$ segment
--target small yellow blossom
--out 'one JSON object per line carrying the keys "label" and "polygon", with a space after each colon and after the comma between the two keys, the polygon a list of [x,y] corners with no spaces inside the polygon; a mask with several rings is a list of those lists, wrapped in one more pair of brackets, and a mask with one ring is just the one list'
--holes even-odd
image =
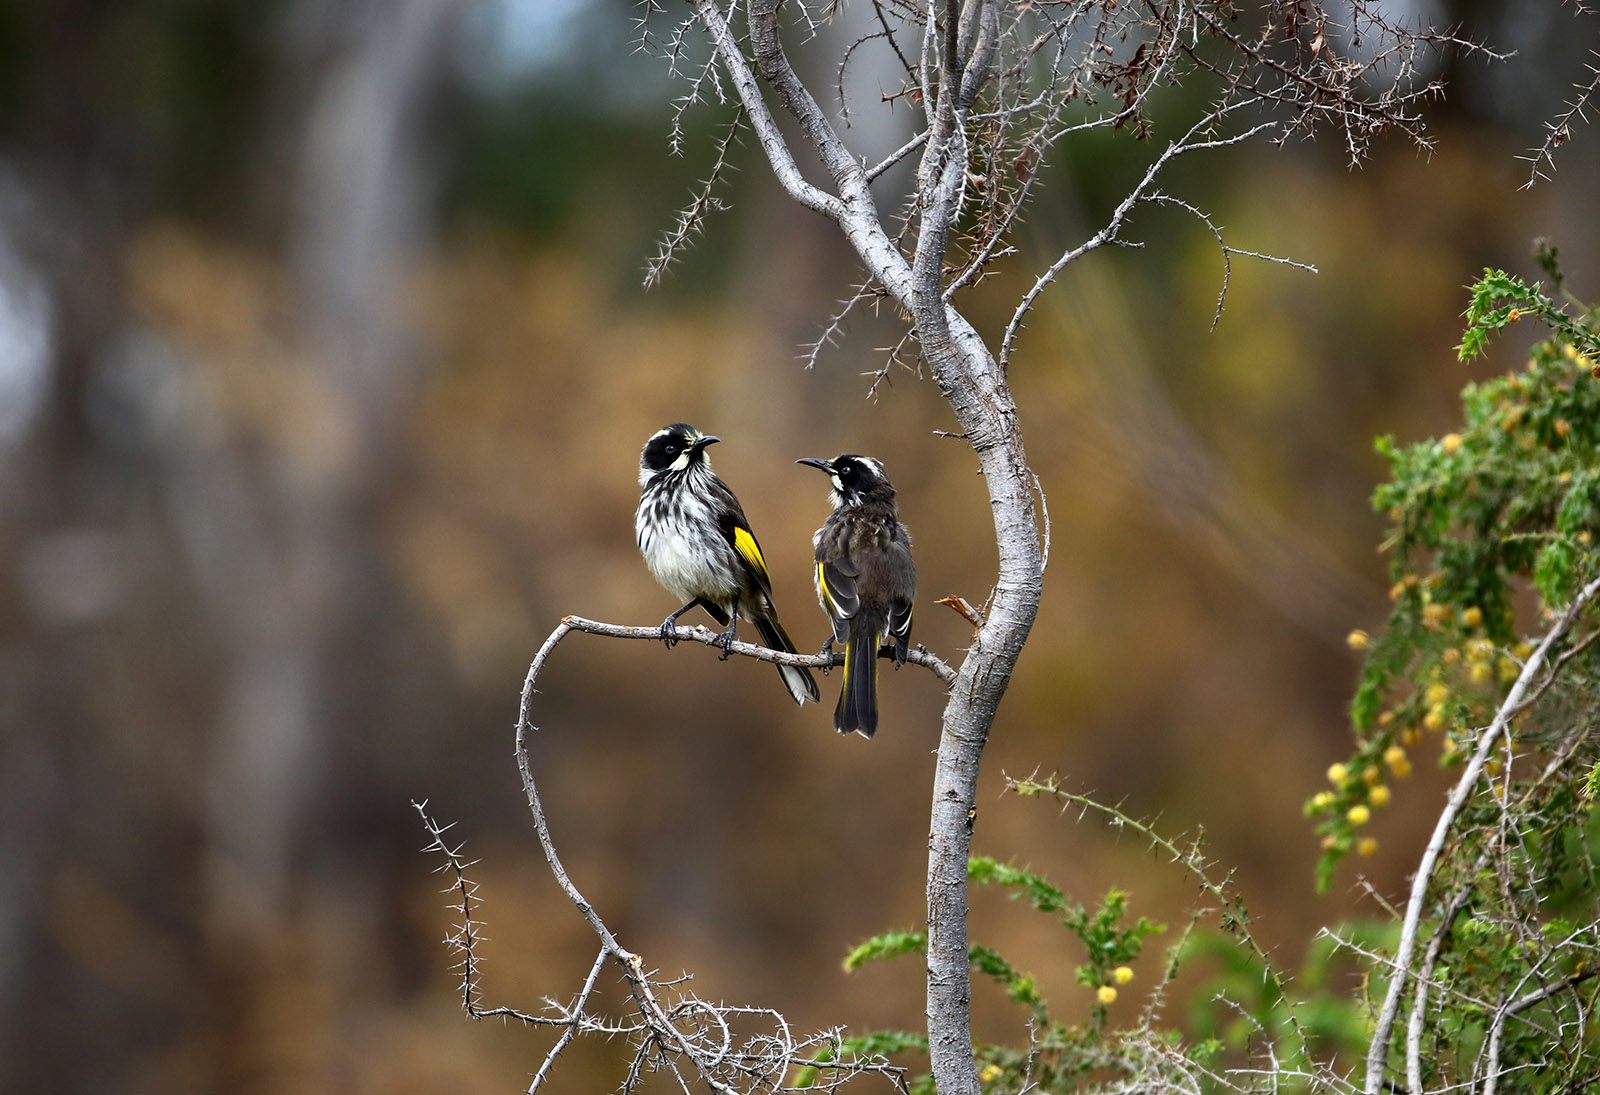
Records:
{"label": "small yellow blossom", "polygon": [[1407,759],[1407,755],[1404,749],[1398,745],[1392,745],[1384,751],[1383,758],[1385,763],[1392,767],[1398,763]]}
{"label": "small yellow blossom", "polygon": [[1461,659],[1461,651],[1457,648],[1452,647],[1446,649],[1441,656],[1442,663],[1447,666],[1453,666],[1459,663]]}
{"label": "small yellow blossom", "polygon": [[1385,710],[1378,715],[1377,724],[1380,727],[1387,727],[1393,723],[1395,716],[1394,710]]}
{"label": "small yellow blossom", "polygon": [[1440,705],[1429,708],[1423,719],[1423,725],[1430,730],[1440,730],[1445,722],[1444,710]]}
{"label": "small yellow blossom", "polygon": [[1374,838],[1366,837],[1357,842],[1356,849],[1358,854],[1364,857],[1371,857],[1378,851],[1378,841]]}
{"label": "small yellow blossom", "polygon": [[1525,640],[1516,644],[1513,648],[1512,652],[1514,656],[1520,660],[1525,661],[1532,654],[1534,647],[1530,642]]}
{"label": "small yellow blossom", "polygon": [[1577,535],[1578,542],[1587,547],[1592,541],[1592,536],[1589,530],[1585,529],[1579,531]]}
{"label": "small yellow blossom", "polygon": [[1115,1002],[1119,993],[1116,988],[1110,985],[1102,985],[1097,990],[1096,996],[1098,1001],[1101,1005],[1108,1006]]}
{"label": "small yellow blossom", "polygon": [[1332,850],[1337,847],[1339,842],[1337,837],[1333,834],[1329,834],[1324,837],[1320,843],[1321,849],[1325,851]]}
{"label": "small yellow blossom", "polygon": [[1444,453],[1451,456],[1460,450],[1462,443],[1462,439],[1460,435],[1456,433],[1449,433],[1440,438],[1440,446]]}
{"label": "small yellow blossom", "polygon": [[1485,662],[1475,662],[1468,671],[1473,683],[1482,684],[1488,682],[1493,672],[1490,666]]}
{"label": "small yellow blossom", "polygon": [[1493,644],[1487,639],[1479,637],[1468,640],[1465,645],[1466,657],[1469,662],[1486,661],[1493,652]]}
{"label": "small yellow blossom", "polygon": [[1375,786],[1382,778],[1381,770],[1375,766],[1369,766],[1362,771],[1362,780],[1369,786]]}
{"label": "small yellow blossom", "polygon": [[1552,421],[1552,428],[1558,437],[1565,438],[1569,433],[1571,429],[1570,423],[1564,418],[1558,417]]}
{"label": "small yellow blossom", "polygon": [[1122,965],[1117,967],[1113,972],[1113,976],[1116,983],[1120,985],[1129,983],[1134,978],[1134,971],[1128,965]]}
{"label": "small yellow blossom", "polygon": [[1515,680],[1520,672],[1520,668],[1514,660],[1509,657],[1503,656],[1497,661],[1497,669],[1499,680],[1505,684]]}
{"label": "small yellow blossom", "polygon": [[997,1065],[992,1063],[985,1066],[980,1074],[980,1081],[986,1084],[991,1082],[995,1079],[1000,1076],[1003,1070]]}
{"label": "small yellow blossom", "polygon": [[1471,628],[1477,628],[1483,623],[1483,614],[1481,608],[1474,606],[1470,606],[1463,611],[1461,615],[1461,622],[1464,627]]}
{"label": "small yellow blossom", "polygon": [[1312,797],[1310,804],[1314,810],[1322,810],[1331,805],[1334,800],[1334,795],[1329,791],[1324,790],[1319,792]]}
{"label": "small yellow blossom", "polygon": [[1441,683],[1436,682],[1427,688],[1424,701],[1431,707],[1440,707],[1448,700],[1450,693],[1448,687]]}
{"label": "small yellow blossom", "polygon": [[1370,819],[1370,810],[1365,804],[1358,804],[1351,807],[1346,814],[1347,819],[1352,826],[1359,827],[1366,824]]}
{"label": "small yellow blossom", "polygon": [[1369,633],[1361,629],[1354,629],[1347,636],[1347,644],[1351,650],[1364,650],[1371,647],[1371,638]]}
{"label": "small yellow blossom", "polygon": [[1406,592],[1407,587],[1403,581],[1398,581],[1390,588],[1389,595],[1391,600],[1396,601]]}
{"label": "small yellow blossom", "polygon": [[1402,730],[1400,734],[1400,740],[1403,745],[1414,746],[1420,742],[1421,738],[1419,730],[1413,725]]}
{"label": "small yellow blossom", "polygon": [[1329,781],[1337,786],[1344,784],[1348,777],[1348,769],[1343,763],[1333,763],[1327,770],[1326,774]]}
{"label": "small yellow blossom", "polygon": [[1368,798],[1372,806],[1379,807],[1385,806],[1391,800],[1391,791],[1385,784],[1376,784],[1369,789]]}
{"label": "small yellow blossom", "polygon": [[1452,615],[1451,607],[1447,604],[1441,603],[1430,603],[1423,607],[1421,615],[1424,626],[1433,629],[1437,629],[1449,621]]}

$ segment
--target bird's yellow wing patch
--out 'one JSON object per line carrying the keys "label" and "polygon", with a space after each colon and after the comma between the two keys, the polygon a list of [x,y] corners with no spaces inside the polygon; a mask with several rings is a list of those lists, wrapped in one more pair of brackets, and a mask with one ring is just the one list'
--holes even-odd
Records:
{"label": "bird's yellow wing patch", "polygon": [[752,534],[745,528],[736,526],[733,530],[733,545],[737,553],[765,580],[768,575],[768,570],[758,544]]}

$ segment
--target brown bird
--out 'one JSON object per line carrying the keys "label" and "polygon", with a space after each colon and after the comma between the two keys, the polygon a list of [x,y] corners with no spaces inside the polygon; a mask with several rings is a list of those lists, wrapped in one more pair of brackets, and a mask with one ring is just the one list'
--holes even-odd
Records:
{"label": "brown bird", "polygon": [[814,536],[817,590],[820,603],[831,621],[832,633],[822,649],[827,654],[836,640],[845,648],[843,683],[834,716],[835,730],[871,737],[877,728],[877,661],[880,648],[888,646],[899,667],[907,658],[916,580],[909,530],[898,520],[894,489],[878,459],[848,453],[829,461],[810,457],[798,461],[829,473],[833,511]]}

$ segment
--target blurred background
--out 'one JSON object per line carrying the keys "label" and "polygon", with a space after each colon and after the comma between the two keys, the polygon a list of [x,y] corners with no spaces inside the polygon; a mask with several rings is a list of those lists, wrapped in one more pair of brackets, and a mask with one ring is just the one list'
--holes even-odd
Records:
{"label": "blurred background", "polygon": [[[867,397],[897,328],[863,316],[808,370],[800,358],[858,275],[829,226],[780,197],[751,142],[734,149],[724,211],[657,290],[641,289],[644,266],[710,161],[726,112],[690,112],[675,158],[665,65],[635,51],[637,8],[624,0],[5,0],[0,23],[0,1088],[18,1091],[513,1091],[526,1086],[550,1036],[464,1019],[443,938],[451,923],[412,799],[466,840],[485,905],[484,1002],[532,1009],[575,992],[594,954],[590,933],[547,876],[511,756],[517,695],[530,657],[564,613],[651,626],[677,606],[647,575],[632,542],[638,448],[660,425],[684,419],[726,438],[710,455],[742,499],[774,569],[779,608],[802,649],[826,635],[809,583],[809,536],[827,512],[825,481],[795,458],[861,451],[885,460],[916,541],[922,599],[916,638],[953,663],[971,630],[936,597],[986,598],[995,557],[984,488],[934,386],[899,366]],[[1443,0],[1414,10],[1518,53],[1502,65],[1448,64],[1431,155],[1396,141],[1352,173],[1333,139],[1186,158],[1164,187],[1209,211],[1234,245],[1314,263],[1317,274],[1234,258],[1222,321],[1210,330],[1225,269],[1210,232],[1177,212],[1141,211],[1132,228],[1146,249],[1095,253],[1046,294],[1019,346],[1011,377],[1054,526],[1044,605],[991,741],[974,850],[1032,865],[1086,903],[1119,884],[1137,914],[1182,922],[1195,888],[1135,842],[1042,803],[1001,797],[1004,776],[1051,772],[1177,834],[1202,828],[1287,966],[1318,926],[1377,910],[1358,878],[1392,895],[1416,859],[1443,786],[1427,760],[1372,826],[1380,850],[1314,894],[1315,839],[1298,810],[1349,743],[1344,711],[1356,664],[1343,639],[1386,613],[1372,436],[1446,433],[1464,381],[1517,363],[1518,337],[1469,370],[1453,360],[1465,287],[1487,263],[1530,275],[1533,236],[1558,242],[1575,292],[1600,297],[1599,140],[1577,128],[1552,181],[1525,190],[1526,162],[1597,40],[1595,17],[1503,0]],[[845,975],[842,954],[869,933],[921,924],[927,808],[941,695],[925,671],[884,672],[884,723],[875,741],[837,738],[824,706],[795,709],[767,665],[575,634],[558,649],[541,684],[533,758],[566,865],[624,944],[709,998],[781,1008],[798,1026],[919,1024],[923,989],[915,962]],[[1025,259],[968,300],[981,329],[997,333],[1033,272],[1100,223],[1154,147],[1122,134],[1067,149],[1024,233]],[[1039,976],[1062,1019],[1089,1007],[1058,931],[994,895],[977,896],[972,931]],[[564,1058],[555,1091],[614,1089],[616,1048],[599,1043]],[[856,130],[868,144],[895,143],[909,118],[879,106],[869,65]],[[1019,1041],[1021,1014],[980,987],[980,1033]],[[823,83],[861,13],[845,13],[807,64]],[[1157,979],[1148,957],[1119,1009]]]}

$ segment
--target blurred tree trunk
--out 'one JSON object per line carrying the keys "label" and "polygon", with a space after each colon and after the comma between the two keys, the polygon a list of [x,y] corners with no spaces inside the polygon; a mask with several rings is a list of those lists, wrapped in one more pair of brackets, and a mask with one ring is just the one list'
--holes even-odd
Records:
{"label": "blurred tree trunk", "polygon": [[296,136],[286,245],[297,329],[288,336],[301,358],[310,412],[283,427],[283,450],[232,458],[234,468],[207,479],[213,488],[242,500],[237,523],[195,541],[231,578],[214,602],[231,654],[220,728],[209,776],[210,896],[216,927],[258,935],[282,919],[306,802],[315,796],[326,729],[330,640],[346,632],[360,580],[350,570],[363,555],[353,548],[364,536],[363,516],[395,455],[394,433],[417,385],[419,360],[404,306],[411,255],[427,221],[434,180],[421,123],[444,75],[460,1],[414,0],[380,7],[307,0],[291,13],[287,79],[316,75]]}

